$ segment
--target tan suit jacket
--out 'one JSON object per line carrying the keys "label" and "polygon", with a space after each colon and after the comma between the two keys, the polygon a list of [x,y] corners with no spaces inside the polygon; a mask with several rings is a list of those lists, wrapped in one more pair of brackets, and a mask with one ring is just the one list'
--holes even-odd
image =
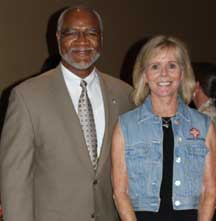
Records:
{"label": "tan suit jacket", "polygon": [[59,66],[57,68],[29,80],[16,87],[12,92],[1,138],[1,150],[0,155],[1,159],[1,184],[2,202],[5,221],[90,221],[94,220],[99,221],[114,221],[118,220],[112,197],[112,193],[110,169],[110,148],[112,131],[119,114],[124,112],[130,109],[129,95],[131,88],[126,84],[119,80],[104,74],[99,73],[101,87],[104,101],[105,117],[105,131],[100,158],[99,159],[97,171],[93,170],[78,118],[69,95],[61,72]]}

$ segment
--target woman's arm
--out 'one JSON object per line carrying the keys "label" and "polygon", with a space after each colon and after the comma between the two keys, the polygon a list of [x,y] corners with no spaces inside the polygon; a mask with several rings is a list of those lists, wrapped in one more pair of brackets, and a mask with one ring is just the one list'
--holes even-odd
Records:
{"label": "woman's arm", "polygon": [[202,186],[202,190],[198,214],[198,220],[201,221],[211,221],[214,213],[215,208],[216,196],[216,131],[215,127],[213,123],[211,123],[206,139],[206,146],[208,147],[209,151],[206,157],[205,164],[203,182]]}
{"label": "woman's arm", "polygon": [[117,123],[114,130],[113,134],[112,145],[111,153],[112,167],[112,182],[114,194],[113,197],[118,211],[121,219],[121,221],[136,221],[136,217],[131,204],[128,194],[128,180],[126,164],[125,159],[125,153],[124,140],[120,127],[119,123]]}

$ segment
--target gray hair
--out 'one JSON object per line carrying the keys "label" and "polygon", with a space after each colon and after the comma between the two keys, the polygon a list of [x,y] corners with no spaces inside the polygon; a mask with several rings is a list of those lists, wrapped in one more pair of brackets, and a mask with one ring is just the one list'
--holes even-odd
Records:
{"label": "gray hair", "polygon": [[101,31],[101,35],[102,37],[103,30],[103,26],[102,19],[100,15],[97,11],[93,9],[83,5],[78,5],[80,6],[70,7],[66,9],[60,14],[57,24],[57,32],[61,32],[62,26],[64,21],[64,17],[66,13],[67,14],[70,11],[72,11],[76,9],[84,9],[88,11],[93,13],[97,18],[99,23],[100,33]]}

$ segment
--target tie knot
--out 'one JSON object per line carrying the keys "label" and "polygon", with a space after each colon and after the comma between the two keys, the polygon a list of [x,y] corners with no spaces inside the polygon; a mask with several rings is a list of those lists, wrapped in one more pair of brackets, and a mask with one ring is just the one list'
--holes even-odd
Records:
{"label": "tie knot", "polygon": [[80,86],[83,88],[81,89],[86,89],[87,83],[86,81],[82,80],[81,79]]}

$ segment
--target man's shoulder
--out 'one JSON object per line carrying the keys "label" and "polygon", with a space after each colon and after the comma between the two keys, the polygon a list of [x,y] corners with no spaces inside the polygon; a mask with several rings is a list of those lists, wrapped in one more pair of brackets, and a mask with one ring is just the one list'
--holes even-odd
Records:
{"label": "man's shoulder", "polygon": [[121,80],[116,77],[114,77],[108,74],[100,72],[100,75],[104,81],[106,85],[114,90],[116,89],[118,91],[122,90],[131,91],[132,89],[132,87],[127,83]]}
{"label": "man's shoulder", "polygon": [[102,78],[108,93],[109,93],[109,96],[111,96],[115,99],[116,99],[119,104],[119,113],[123,113],[126,111],[130,110],[133,106],[131,99],[131,96],[132,88],[130,85],[123,81],[107,74],[101,73],[100,72],[100,77]]}
{"label": "man's shoulder", "polygon": [[34,92],[32,91],[37,91],[41,90],[46,89],[51,79],[53,79],[56,74],[58,74],[58,69],[56,68],[40,74],[36,76],[29,78],[26,80],[17,85],[14,89],[14,90],[19,91],[27,92],[29,91]]}

